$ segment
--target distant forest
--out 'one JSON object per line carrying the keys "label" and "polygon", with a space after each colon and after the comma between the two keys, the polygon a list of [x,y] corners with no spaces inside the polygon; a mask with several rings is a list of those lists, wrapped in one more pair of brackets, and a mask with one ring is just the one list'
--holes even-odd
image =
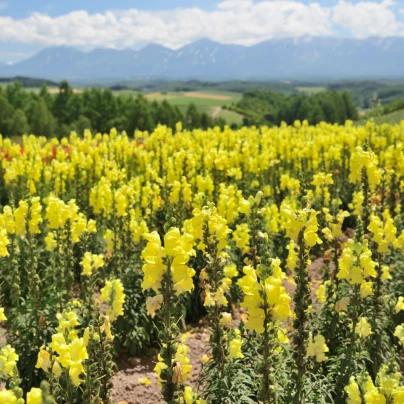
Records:
{"label": "distant forest", "polygon": [[[120,131],[125,130],[131,135],[136,129],[152,131],[159,123],[174,128],[178,121],[183,122],[184,127],[188,129],[213,127],[217,125],[223,127],[226,123],[223,118],[214,118],[199,109],[198,105],[190,104],[186,111],[182,110],[168,101],[150,101],[140,94],[136,96],[119,91],[128,89],[149,92],[165,91],[176,92],[207,90],[238,92],[244,94],[237,104],[223,107],[237,112],[244,116],[243,125],[279,125],[282,121],[291,124],[297,119],[302,120],[307,119],[311,125],[323,121],[333,123],[344,123],[347,119],[358,120],[358,109],[365,111],[372,108],[375,98],[382,106],[381,112],[385,114],[404,109],[404,82],[361,81],[322,83],[314,83],[292,82],[288,83],[233,81],[225,82],[176,81],[126,82],[117,83],[107,88],[97,86],[76,91],[66,81],[59,83],[48,80],[21,77],[0,78],[0,133],[6,136],[12,136],[30,133],[41,135],[62,137],[68,135],[72,129],[81,134],[87,128],[94,131],[107,132],[113,127]],[[28,88],[42,89],[28,92]]]}
{"label": "distant forest", "polygon": [[302,94],[300,95],[292,95],[282,94],[264,91],[251,91],[244,93],[242,99],[232,109],[246,116],[243,122],[247,125],[258,125],[262,124],[273,125],[278,125],[284,122],[291,125],[296,120],[303,120],[307,119],[310,124],[316,124],[322,122],[336,123],[343,124],[347,120],[354,120],[358,119],[358,112],[348,92],[339,92],[330,90],[311,95]]}
{"label": "distant forest", "polygon": [[174,129],[177,122],[181,121],[186,129],[205,128],[216,126],[224,126],[225,122],[223,119],[215,119],[204,113],[199,112],[196,106],[191,104],[184,115],[177,107],[165,101],[159,102],[150,102],[144,96],[116,95],[109,89],[92,88],[76,93],[68,83],[65,81],[59,84],[59,91],[51,94],[44,83],[39,93],[26,91],[20,82],[15,82],[4,87],[0,87],[0,132],[5,136],[17,136],[27,132],[48,137],[56,136],[60,138],[69,134],[72,129],[81,134],[85,129],[91,129],[98,132],[107,132],[114,127],[119,131],[127,130],[128,134],[133,134],[136,129],[151,131],[160,123]]}

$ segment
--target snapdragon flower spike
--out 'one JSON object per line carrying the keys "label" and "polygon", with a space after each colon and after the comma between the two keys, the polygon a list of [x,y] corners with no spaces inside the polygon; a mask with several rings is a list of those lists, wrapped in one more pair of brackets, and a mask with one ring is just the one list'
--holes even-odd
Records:
{"label": "snapdragon flower spike", "polygon": [[143,290],[152,289],[159,294],[164,273],[168,270],[168,261],[170,261],[170,270],[174,285],[174,289],[177,295],[193,290],[194,287],[192,278],[195,274],[194,270],[187,266],[190,256],[195,254],[193,248],[193,239],[192,235],[186,233],[181,235],[178,228],[173,228],[168,231],[164,237],[164,247],[162,246],[160,236],[156,231],[143,236],[149,241],[142,253],[142,258],[145,262],[142,269],[144,274],[142,285]]}
{"label": "snapdragon flower spike", "polygon": [[243,267],[244,277],[239,280],[238,284],[241,288],[244,294],[244,299],[242,303],[242,307],[247,309],[248,315],[248,319],[246,327],[260,333],[264,333],[264,313],[263,306],[265,298],[270,308],[271,316],[273,320],[278,319],[283,321],[292,315],[290,307],[291,298],[282,283],[286,276],[280,268],[280,259],[273,259],[271,266],[272,274],[263,280],[259,278],[257,270],[250,266]]}

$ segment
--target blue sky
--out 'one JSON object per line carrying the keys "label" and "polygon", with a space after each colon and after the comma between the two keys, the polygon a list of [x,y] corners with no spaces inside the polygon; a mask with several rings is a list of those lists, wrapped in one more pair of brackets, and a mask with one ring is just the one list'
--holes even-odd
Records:
{"label": "blue sky", "polygon": [[113,9],[119,9],[123,10],[133,8],[148,10],[153,10],[172,9],[180,7],[188,8],[191,7],[198,7],[207,10],[213,9],[218,2],[214,0],[198,0],[194,1],[184,0],[154,0],[144,1],[116,0],[112,2],[105,0],[92,0],[88,1],[72,0],[61,0],[57,1],[47,0],[8,0],[0,1],[0,3],[8,4],[7,9],[0,10],[0,15],[7,15],[16,18],[23,18],[33,12],[37,12],[46,13],[52,16],[58,16],[76,10],[84,9],[91,13],[100,12]]}
{"label": "blue sky", "polygon": [[100,0],[0,0],[0,62],[15,63],[46,47],[65,45],[87,50],[97,47],[124,48],[138,48],[149,43],[157,43],[170,48],[177,48],[201,38],[206,37],[218,42],[248,46],[274,38],[308,36],[343,36],[362,38],[374,36],[404,36],[404,0],[219,0],[116,0],[112,1]]}

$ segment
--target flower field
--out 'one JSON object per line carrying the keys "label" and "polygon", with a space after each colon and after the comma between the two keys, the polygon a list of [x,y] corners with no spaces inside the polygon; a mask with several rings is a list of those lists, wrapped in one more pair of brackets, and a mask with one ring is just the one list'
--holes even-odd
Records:
{"label": "flower field", "polygon": [[[365,126],[320,124],[313,126],[297,120],[293,126],[231,129],[186,130],[178,123],[175,131],[160,125],[152,133],[136,131],[134,138],[113,130],[108,134],[73,133],[64,139],[24,136],[18,143],[1,137],[0,202],[0,404],[77,403],[112,403],[113,376],[117,370],[118,358],[133,358],[158,352],[153,365],[162,402],[187,404],[218,403],[369,403],[404,404],[404,195],[404,125],[377,125],[370,120]],[[195,384],[190,377],[193,365],[187,340],[197,326],[207,335],[202,369]],[[311,264],[321,262],[317,279],[312,279]],[[132,382],[152,387],[153,381],[141,377]]]}

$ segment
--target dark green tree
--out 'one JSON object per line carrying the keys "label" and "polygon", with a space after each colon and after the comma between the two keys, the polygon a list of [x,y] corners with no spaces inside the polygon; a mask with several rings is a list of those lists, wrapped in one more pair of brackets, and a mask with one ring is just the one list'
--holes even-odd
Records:
{"label": "dark green tree", "polygon": [[9,133],[10,136],[18,136],[29,133],[29,126],[27,118],[25,112],[21,109],[17,109],[14,114],[10,122]]}

